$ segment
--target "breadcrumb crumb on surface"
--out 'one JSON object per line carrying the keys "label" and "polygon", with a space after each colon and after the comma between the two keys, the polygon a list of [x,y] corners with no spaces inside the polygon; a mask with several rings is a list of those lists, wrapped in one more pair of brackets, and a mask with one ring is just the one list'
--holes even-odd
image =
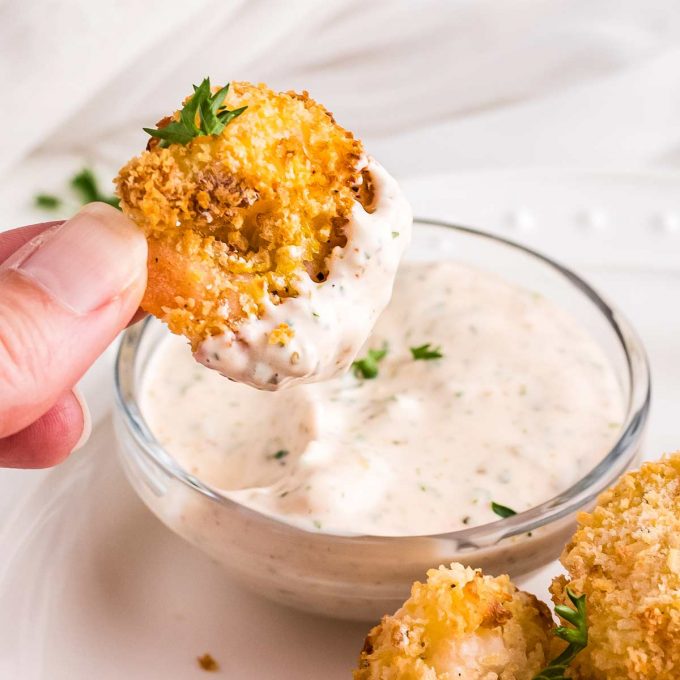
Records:
{"label": "breadcrumb crumb on surface", "polygon": [[[204,338],[235,330],[243,317],[262,314],[265,299],[275,303],[297,294],[296,283],[302,275],[320,283],[328,274],[326,262],[334,247],[346,244],[343,228],[358,200],[367,208],[371,199],[371,182],[362,168],[365,157],[361,142],[336,123],[329,112],[305,93],[277,93],[265,86],[233,81],[224,105],[231,109],[247,106],[246,111],[229,123],[219,135],[196,137],[185,145],[173,144],[164,149],[152,138],[148,150],[126,163],[115,180],[122,210],[145,231],[149,243],[148,286],[141,307],[166,321],[173,332],[188,336],[194,349]],[[178,118],[178,112],[158,124]]]}
{"label": "breadcrumb crumb on surface", "polygon": [[410,597],[394,615],[384,616],[381,622],[368,633],[353,680],[528,680],[544,667],[550,654],[552,619],[548,608],[533,596],[518,590],[506,576],[495,577],[485,576],[479,571],[454,563],[448,568],[443,566],[428,571],[426,583],[414,582]]}
{"label": "breadcrumb crumb on surface", "polygon": [[210,672],[216,672],[220,670],[220,667],[218,663],[209,653],[206,653],[201,656],[197,657],[197,661],[200,668],[205,671]]}
{"label": "breadcrumb crumb on surface", "polygon": [[560,558],[569,575],[554,579],[551,589],[555,603],[566,603],[566,588],[587,596],[589,643],[573,663],[569,676],[582,680],[677,680],[680,676],[680,454],[676,453],[660,461],[645,464],[637,471],[627,474],[613,487],[600,496],[597,506],[592,512],[579,515],[577,531]]}
{"label": "breadcrumb crumb on surface", "polygon": [[279,344],[283,346],[287,344],[291,340],[294,335],[294,332],[292,328],[286,324],[280,324],[272,330],[269,336],[269,344]]}

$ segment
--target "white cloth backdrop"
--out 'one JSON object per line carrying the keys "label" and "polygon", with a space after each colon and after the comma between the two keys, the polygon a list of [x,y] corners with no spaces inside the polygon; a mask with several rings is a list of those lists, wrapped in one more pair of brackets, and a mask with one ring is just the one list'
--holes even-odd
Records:
{"label": "white cloth backdrop", "polygon": [[0,0],[0,229],[45,217],[31,208],[31,197],[37,189],[60,191],[70,171],[89,161],[108,179],[120,163],[146,143],[141,126],[152,124],[190,92],[190,84],[209,74],[215,83],[235,79],[262,80],[279,89],[307,89],[364,139],[369,150],[399,177],[441,171],[497,166],[547,165],[627,168],[680,163],[680,4],[673,0],[253,0]]}

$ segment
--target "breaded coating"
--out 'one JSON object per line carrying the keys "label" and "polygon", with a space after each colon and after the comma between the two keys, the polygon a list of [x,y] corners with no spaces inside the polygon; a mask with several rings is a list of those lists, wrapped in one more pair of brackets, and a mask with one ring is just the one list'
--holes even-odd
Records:
{"label": "breaded coating", "polygon": [[394,615],[387,615],[368,635],[354,676],[356,680],[529,680],[545,666],[550,653],[552,621],[548,608],[533,596],[518,590],[506,576],[495,577],[485,576],[478,571],[453,562],[449,569],[443,566],[428,571],[426,583],[415,582],[410,597]]}
{"label": "breaded coating", "polygon": [[[202,339],[234,330],[245,316],[262,314],[262,302],[267,298],[275,303],[296,293],[297,276],[308,276],[318,283],[328,275],[327,259],[333,248],[345,244],[343,229],[357,200],[368,206],[371,199],[370,181],[363,171],[365,160],[362,144],[336,123],[330,113],[304,93],[277,93],[263,85],[232,82],[225,103],[230,110],[247,105],[247,110],[228,124],[220,134],[196,137],[185,144],[174,143],[163,149],[156,137],[150,140],[147,150],[120,169],[116,182],[122,210],[144,230],[149,240],[148,285],[141,307],[167,322],[172,331],[190,338],[194,351]],[[159,129],[180,118],[179,111],[158,123]],[[284,328],[275,341],[287,338]]]}
{"label": "breaded coating", "polygon": [[668,458],[643,465],[640,470],[627,474],[612,488],[600,496],[597,506],[592,513],[582,513],[578,519],[578,530],[560,558],[569,575],[555,578],[551,588],[555,604],[567,603],[565,588],[587,595],[589,634],[589,645],[577,657],[570,672],[571,676],[583,680],[677,680],[680,676],[680,453]]}

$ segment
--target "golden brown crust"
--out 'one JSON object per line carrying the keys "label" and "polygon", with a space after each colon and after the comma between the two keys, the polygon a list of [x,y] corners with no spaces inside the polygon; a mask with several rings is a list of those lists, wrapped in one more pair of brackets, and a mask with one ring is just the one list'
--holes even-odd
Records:
{"label": "golden brown crust", "polygon": [[[547,607],[534,597],[516,589],[506,576],[492,578],[458,564],[429,570],[427,583],[416,582],[412,587],[411,596],[394,615],[384,616],[380,624],[369,632],[359,659],[358,669],[354,671],[354,680],[434,680],[464,677],[468,680],[495,677],[505,680],[530,680],[546,664],[551,640],[552,617]],[[454,667],[466,675],[454,675]]]}
{"label": "golden brown crust", "polygon": [[[262,85],[234,82],[224,103],[231,109],[247,105],[247,110],[228,124],[220,135],[196,137],[185,145],[173,144],[163,149],[153,138],[144,153],[128,162],[120,171],[116,181],[122,209],[146,232],[150,244],[148,289],[141,306],[167,321],[172,331],[187,335],[195,346],[203,338],[236,328],[243,316],[262,313],[262,303],[267,297],[275,303],[296,293],[296,276],[307,274],[318,282],[327,276],[327,258],[335,246],[345,244],[343,230],[357,199],[370,200],[370,187],[361,189],[363,146],[353,135],[336,124],[331,114],[305,93],[277,93]],[[160,127],[179,117],[177,112],[159,122]]]}
{"label": "golden brown crust", "polygon": [[561,559],[569,575],[556,578],[551,587],[555,603],[566,603],[566,588],[587,596],[589,631],[589,645],[574,661],[572,676],[584,680],[668,680],[680,678],[680,454],[675,454],[663,460],[643,465],[640,470],[626,475],[610,490],[602,494],[594,511],[580,514],[578,528]]}

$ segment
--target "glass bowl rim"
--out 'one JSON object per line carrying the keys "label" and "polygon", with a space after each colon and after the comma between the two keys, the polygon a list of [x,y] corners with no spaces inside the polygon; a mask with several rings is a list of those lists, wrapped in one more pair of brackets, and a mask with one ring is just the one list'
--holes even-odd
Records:
{"label": "glass bowl rim", "polygon": [[143,416],[135,398],[124,395],[125,378],[134,384],[136,358],[145,331],[151,321],[151,317],[123,332],[115,363],[115,400],[117,408],[134,439],[147,458],[172,477],[210,500],[256,516],[261,521],[269,521],[282,528],[307,535],[316,533],[328,538],[392,542],[407,539],[434,539],[454,542],[461,548],[479,548],[496,544],[504,539],[532,532],[568,516],[586,506],[619,477],[633,460],[641,441],[648,418],[651,404],[651,379],[647,355],[639,336],[624,316],[608,303],[584,280],[570,269],[551,258],[517,242],[489,232],[440,220],[415,217],[413,223],[449,229],[511,248],[546,265],[573,286],[594,305],[615,333],[624,355],[629,378],[629,399],[618,439],[596,467],[564,491],[538,505],[509,517],[468,528],[433,534],[411,534],[387,536],[358,533],[348,534],[317,532],[290,524],[236,502],[223,493],[185,471],[154,437]]}

